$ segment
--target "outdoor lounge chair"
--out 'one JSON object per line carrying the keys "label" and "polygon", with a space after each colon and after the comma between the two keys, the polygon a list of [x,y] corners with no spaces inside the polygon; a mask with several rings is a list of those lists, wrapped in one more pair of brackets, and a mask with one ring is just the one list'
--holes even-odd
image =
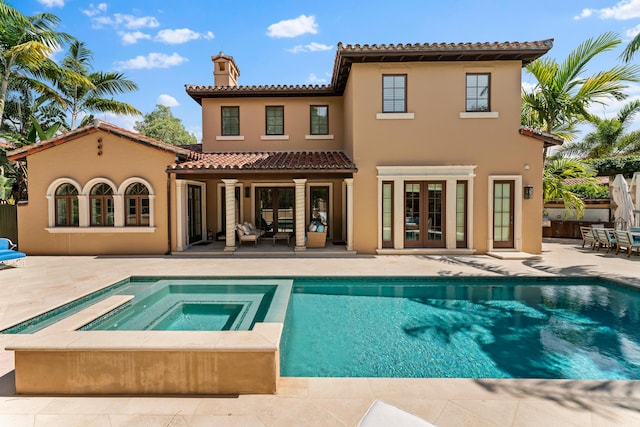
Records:
{"label": "outdoor lounge chair", "polygon": [[616,247],[616,240],[613,234],[613,230],[610,230],[602,228],[595,228],[593,229],[597,234],[598,242],[596,247],[599,252],[599,248],[607,248],[607,253],[611,250]]}
{"label": "outdoor lounge chair", "polygon": [[640,241],[636,241],[633,237],[630,232],[626,231],[620,231],[616,230],[614,232],[617,243],[616,248],[616,254],[619,254],[621,248],[625,248],[627,252],[627,257],[631,257],[630,256],[633,250],[637,250],[638,254],[640,254]]}
{"label": "outdoor lounge chair", "polygon": [[238,242],[240,246],[244,242],[253,242],[256,247],[264,232],[263,230],[258,230],[253,223],[246,222],[242,224],[237,224],[236,229],[238,237]]}
{"label": "outdoor lounge chair", "polygon": [[595,231],[593,231],[591,227],[585,226],[581,226],[580,229],[583,241],[582,246],[584,249],[585,244],[588,243],[592,249],[595,249],[595,244],[596,246],[597,240],[595,235]]}
{"label": "outdoor lounge chair", "polygon": [[358,427],[385,427],[392,426],[415,427],[433,427],[435,426],[425,420],[396,407],[381,400],[375,400],[369,408],[359,423]]}
{"label": "outdoor lounge chair", "polygon": [[0,238],[0,269],[5,267],[7,261],[16,261],[16,263],[21,259],[24,264],[25,253],[14,250],[16,246],[12,241],[6,238]]}

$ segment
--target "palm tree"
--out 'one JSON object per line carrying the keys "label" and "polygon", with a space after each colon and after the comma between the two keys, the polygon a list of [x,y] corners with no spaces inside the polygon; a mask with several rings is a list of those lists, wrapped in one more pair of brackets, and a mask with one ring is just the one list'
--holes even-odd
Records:
{"label": "palm tree", "polygon": [[565,158],[558,158],[556,159],[551,159],[546,162],[543,174],[543,194],[544,202],[561,199],[564,203],[566,216],[569,216],[572,212],[576,212],[576,217],[581,218],[584,214],[585,207],[582,199],[565,185],[566,180],[572,178],[584,178],[586,183],[591,185],[595,188],[599,184],[595,178],[596,172],[591,166],[577,159]]}
{"label": "palm tree", "polygon": [[588,133],[581,142],[571,143],[565,145],[556,152],[554,156],[576,156],[584,159],[603,158],[618,155],[624,155],[637,153],[640,148],[640,131],[635,131],[628,133],[625,132],[633,117],[636,113],[640,112],[640,100],[636,100],[627,104],[620,110],[615,118],[611,119],[604,119],[596,116],[592,116],[589,121],[596,127],[595,131]]}
{"label": "palm tree", "polygon": [[[3,117],[7,92],[11,80],[28,84],[30,88],[41,94],[57,98],[55,91],[47,85],[46,81],[55,81],[61,78],[61,69],[49,57],[55,48],[73,39],[69,34],[54,31],[60,19],[53,14],[43,13],[33,16],[25,16],[0,0],[0,117]],[[86,79],[68,72],[65,78],[86,82]]]}
{"label": "palm tree", "polygon": [[622,42],[615,33],[608,32],[594,39],[589,39],[582,43],[561,63],[557,63],[555,59],[541,58],[527,65],[526,70],[538,81],[531,92],[523,91],[522,101],[527,111],[525,124],[532,124],[549,133],[555,134],[567,140],[575,139],[575,125],[589,118],[588,107],[595,103],[603,104],[608,99],[620,100],[625,98],[626,83],[639,81],[640,69],[637,65],[617,65],[608,70],[599,72],[587,77],[583,76],[590,61],[599,54],[613,49]]}
{"label": "palm tree", "polygon": [[640,50],[640,32],[631,40],[624,50],[621,55],[622,59],[626,62],[629,62],[634,56],[637,51]]}
{"label": "palm tree", "polygon": [[77,121],[79,114],[89,112],[108,112],[136,116],[141,115],[141,112],[129,104],[105,97],[137,90],[138,86],[135,82],[128,80],[124,74],[112,72],[91,72],[92,64],[92,53],[86,46],[84,42],[74,41],[70,45],[69,50],[61,65],[63,69],[85,77],[90,84],[80,82],[76,79],[63,79],[58,82],[59,96],[63,101],[57,104],[69,113],[71,120],[70,129],[76,128]]}

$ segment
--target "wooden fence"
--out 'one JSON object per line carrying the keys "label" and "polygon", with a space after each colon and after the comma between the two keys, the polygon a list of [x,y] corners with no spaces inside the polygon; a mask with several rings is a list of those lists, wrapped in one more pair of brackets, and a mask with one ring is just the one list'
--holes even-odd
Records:
{"label": "wooden fence", "polygon": [[17,211],[17,205],[9,204],[1,200],[0,201],[0,237],[4,237],[9,239],[16,243],[18,242]]}

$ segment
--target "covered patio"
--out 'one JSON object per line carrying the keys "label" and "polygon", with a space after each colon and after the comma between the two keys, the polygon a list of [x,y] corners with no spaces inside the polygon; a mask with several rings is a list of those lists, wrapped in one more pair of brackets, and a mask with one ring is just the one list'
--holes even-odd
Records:
{"label": "covered patio", "polygon": [[[249,252],[259,254],[272,253],[289,254],[303,252],[312,247],[314,252],[342,254],[353,251],[353,174],[358,171],[350,158],[342,151],[305,152],[201,153],[199,159],[170,165],[167,170],[175,196],[175,231],[172,252],[211,254],[221,252]],[[326,231],[326,241],[319,247],[310,244],[309,225],[315,221]],[[257,239],[248,239],[251,244],[241,241],[238,235],[238,224],[249,224],[257,229]]]}

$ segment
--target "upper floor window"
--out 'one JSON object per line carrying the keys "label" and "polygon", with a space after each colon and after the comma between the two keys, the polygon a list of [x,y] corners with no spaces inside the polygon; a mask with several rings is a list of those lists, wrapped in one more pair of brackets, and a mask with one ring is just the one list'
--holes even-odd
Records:
{"label": "upper floor window", "polygon": [[284,106],[266,106],[266,135],[284,135]]}
{"label": "upper floor window", "polygon": [[61,185],[56,189],[55,196],[55,226],[79,226],[79,208],[78,191],[72,184],[66,183]]}
{"label": "upper floor window", "polygon": [[138,182],[128,186],[125,191],[125,207],[126,211],[125,216],[125,226],[148,226],[150,223],[150,208],[149,189],[143,184]]}
{"label": "upper floor window", "polygon": [[383,87],[383,113],[403,113],[407,112],[406,99],[406,85],[407,75],[403,74],[403,75],[382,75]]}
{"label": "upper floor window", "polygon": [[312,105],[310,108],[310,135],[329,135],[328,109],[328,105]]}
{"label": "upper floor window", "polygon": [[466,112],[490,112],[490,73],[470,73],[466,75]]}
{"label": "upper floor window", "polygon": [[90,226],[114,226],[114,205],[113,190],[107,183],[99,183],[92,187],[90,194]]}
{"label": "upper floor window", "polygon": [[221,113],[222,121],[221,132],[222,136],[236,136],[240,135],[239,118],[239,106],[232,106],[230,107],[221,107]]}

